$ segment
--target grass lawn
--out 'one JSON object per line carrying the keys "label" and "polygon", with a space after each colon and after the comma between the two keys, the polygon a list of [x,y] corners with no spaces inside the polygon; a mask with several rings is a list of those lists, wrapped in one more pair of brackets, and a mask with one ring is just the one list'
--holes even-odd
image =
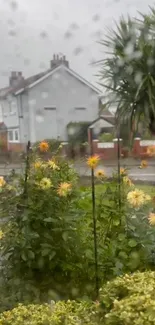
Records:
{"label": "grass lawn", "polygon": [[[155,186],[151,185],[139,184],[135,184],[135,187],[141,189],[145,192],[152,196],[155,196]],[[103,184],[99,184],[95,185],[96,193],[103,191],[105,191],[108,183],[109,187],[111,186],[110,182],[107,183]],[[90,191],[91,193],[91,186],[81,186],[81,190],[84,191],[88,191],[88,192]]]}

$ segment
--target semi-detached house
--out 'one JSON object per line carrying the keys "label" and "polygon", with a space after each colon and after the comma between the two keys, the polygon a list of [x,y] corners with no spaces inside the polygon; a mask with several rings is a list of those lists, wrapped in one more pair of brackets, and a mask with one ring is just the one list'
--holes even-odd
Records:
{"label": "semi-detached house", "polygon": [[58,55],[54,55],[50,63],[50,68],[46,71],[25,79],[21,72],[12,72],[10,77],[9,86],[0,91],[0,107],[2,112],[3,122],[7,129],[7,134],[8,150],[20,150],[25,148],[28,140],[32,143],[46,139],[59,139],[63,141],[67,141],[67,125],[71,122],[91,122],[99,116],[99,102],[100,92],[97,88],[80,76],[69,67],[69,63],[64,56],[60,58]]}

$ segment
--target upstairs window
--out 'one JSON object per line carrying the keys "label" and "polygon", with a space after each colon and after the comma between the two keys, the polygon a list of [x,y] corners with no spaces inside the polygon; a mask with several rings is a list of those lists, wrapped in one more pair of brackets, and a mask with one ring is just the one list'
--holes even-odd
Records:
{"label": "upstairs window", "polygon": [[15,101],[10,101],[9,106],[9,111],[10,115],[15,115],[17,111],[17,105]]}
{"label": "upstairs window", "polygon": [[46,110],[51,111],[55,111],[56,109],[56,107],[54,106],[50,106],[48,107],[44,107],[44,110],[48,111]]}
{"label": "upstairs window", "polygon": [[75,107],[75,110],[79,111],[77,110],[82,111],[87,109],[84,107]]}

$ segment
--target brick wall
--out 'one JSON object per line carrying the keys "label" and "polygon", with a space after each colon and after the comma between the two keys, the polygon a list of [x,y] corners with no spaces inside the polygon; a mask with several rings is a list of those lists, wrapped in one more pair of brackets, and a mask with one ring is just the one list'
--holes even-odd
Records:
{"label": "brick wall", "polygon": [[8,151],[15,152],[19,152],[17,153],[21,152],[24,152],[26,149],[26,145],[25,144],[17,143],[12,143],[12,142],[8,144]]}
{"label": "brick wall", "polygon": [[[99,156],[105,160],[116,159],[118,154],[118,140],[116,139],[114,139],[113,142],[99,142],[99,140],[93,140],[93,150],[94,154],[98,154]],[[122,141],[120,138],[120,154],[122,154]]]}

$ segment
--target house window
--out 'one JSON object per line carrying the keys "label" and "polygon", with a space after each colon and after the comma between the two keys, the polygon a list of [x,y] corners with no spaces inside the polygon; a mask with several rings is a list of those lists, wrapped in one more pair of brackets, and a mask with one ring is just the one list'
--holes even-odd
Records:
{"label": "house window", "polygon": [[8,138],[9,142],[12,142],[13,140],[13,131],[11,129],[8,133]]}
{"label": "house window", "polygon": [[11,129],[13,130],[9,130],[8,135],[8,141],[11,142],[19,142],[19,130],[17,129]]}
{"label": "house window", "polygon": [[56,107],[54,106],[52,107],[44,107],[44,110],[48,110],[51,111],[56,110]]}
{"label": "house window", "polygon": [[75,110],[86,110],[86,108],[84,107],[75,107]]}
{"label": "house window", "polygon": [[9,104],[9,109],[10,115],[15,115],[17,110],[17,106],[15,101],[11,101]]}

